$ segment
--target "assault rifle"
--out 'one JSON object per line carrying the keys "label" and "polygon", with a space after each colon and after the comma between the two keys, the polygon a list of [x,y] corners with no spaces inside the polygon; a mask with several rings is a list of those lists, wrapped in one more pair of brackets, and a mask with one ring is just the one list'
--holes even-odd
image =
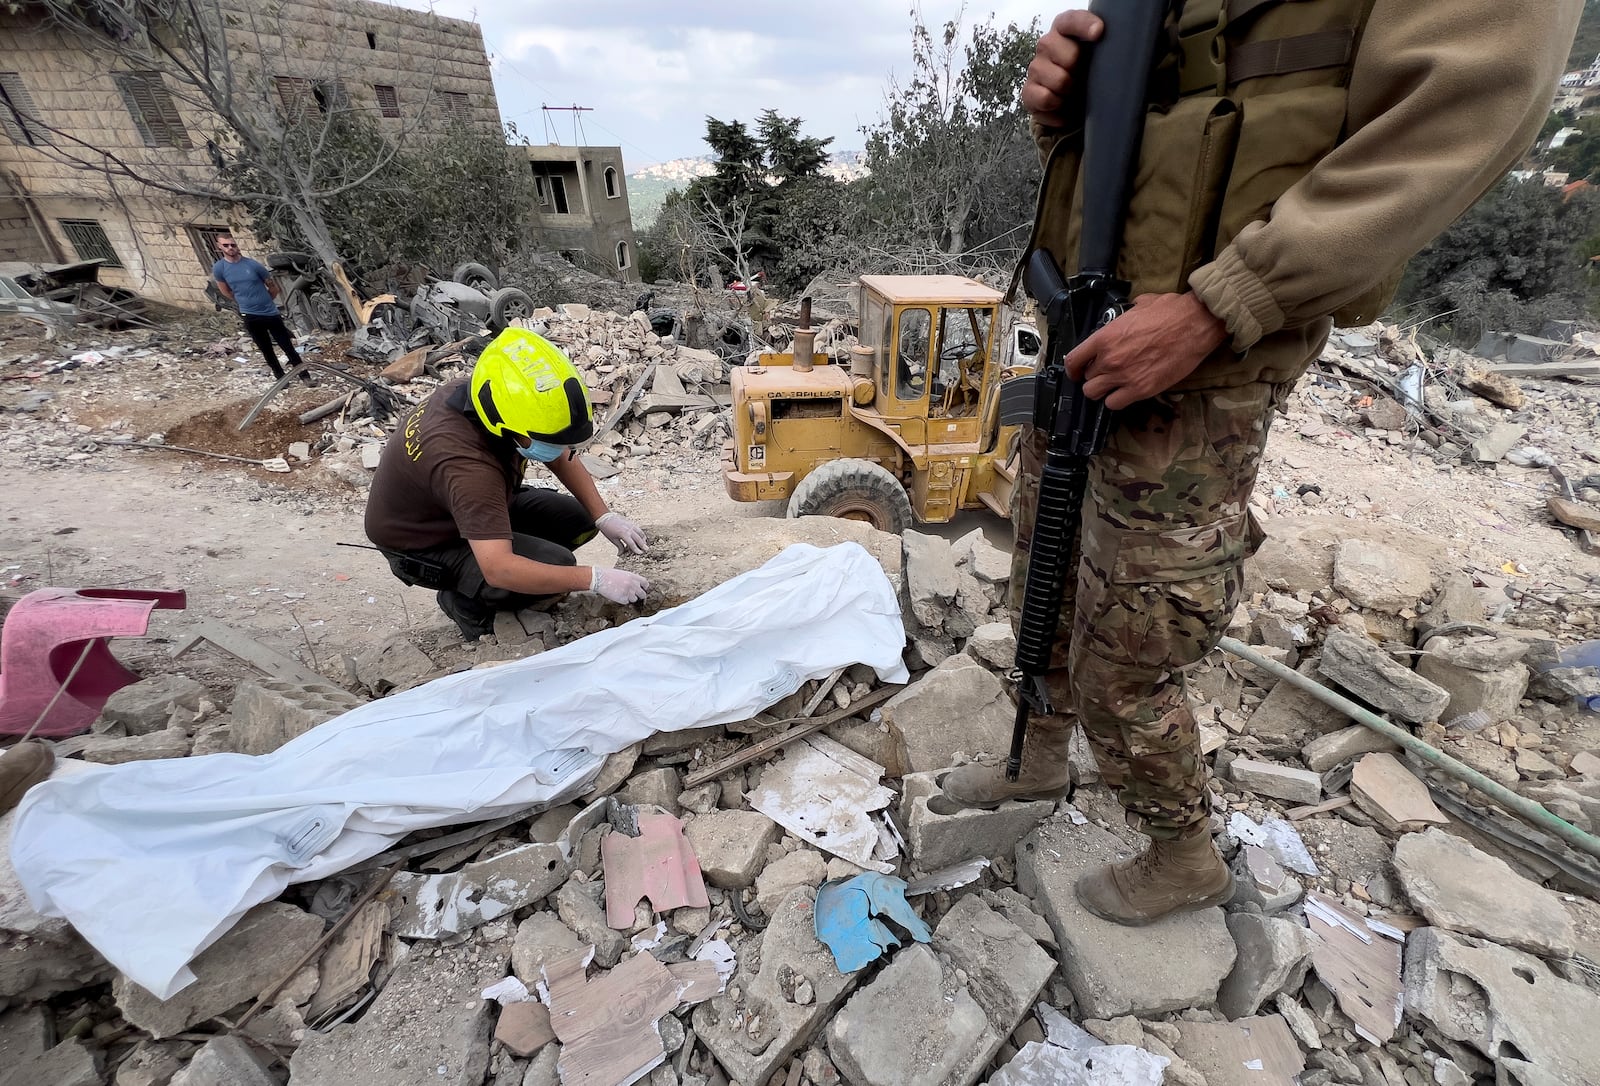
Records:
{"label": "assault rifle", "polygon": [[1002,391],[1002,423],[1028,422],[1050,436],[1041,475],[1019,622],[1013,679],[1018,685],[1017,713],[1006,773],[1010,781],[1018,778],[1029,715],[1053,713],[1044,679],[1050,663],[1065,582],[1079,536],[1089,460],[1102,447],[1113,418],[1102,402],[1085,397],[1081,383],[1068,377],[1063,361],[1070,351],[1129,307],[1130,284],[1114,277],[1131,182],[1142,134],[1147,81],[1167,6],[1165,0],[1094,0],[1089,9],[1104,21],[1103,37],[1088,50],[1082,183],[1082,228],[1077,273],[1065,281],[1051,253],[1036,248],[1025,267],[1023,281],[1047,328],[1046,359],[1035,374],[1010,381]]}

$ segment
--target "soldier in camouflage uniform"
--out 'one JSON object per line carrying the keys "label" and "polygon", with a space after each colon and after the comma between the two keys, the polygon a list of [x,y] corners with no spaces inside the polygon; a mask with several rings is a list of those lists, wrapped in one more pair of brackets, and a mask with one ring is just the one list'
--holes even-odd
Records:
{"label": "soldier in camouflage uniform", "polygon": [[[1067,354],[1067,372],[1116,413],[1106,447],[1091,463],[1079,542],[1047,685],[1058,714],[1031,721],[1019,781],[1006,781],[1002,768],[967,765],[944,775],[945,797],[968,807],[1063,795],[1070,782],[1066,750],[1074,722],[1082,723],[1102,777],[1152,844],[1143,855],[1090,872],[1075,887],[1082,905],[1112,922],[1144,925],[1171,912],[1224,903],[1233,881],[1209,836],[1208,778],[1183,673],[1216,646],[1241,596],[1243,562],[1263,539],[1248,507],[1272,417],[1335,323],[1367,323],[1386,306],[1403,264],[1501,176],[1537,135],[1576,28],[1579,0],[1527,0],[1513,9],[1490,0],[1431,5],[1398,0],[1184,0],[1172,9],[1173,48],[1158,61],[1118,271],[1133,284],[1134,307]],[[1082,146],[1082,103],[1072,84],[1080,43],[1100,36],[1099,18],[1069,10],[1041,38],[1022,93],[1046,165],[1033,239],[1072,275],[1078,232],[1077,162]],[[1020,604],[1047,435],[1024,428],[1016,499],[1011,608]]]}

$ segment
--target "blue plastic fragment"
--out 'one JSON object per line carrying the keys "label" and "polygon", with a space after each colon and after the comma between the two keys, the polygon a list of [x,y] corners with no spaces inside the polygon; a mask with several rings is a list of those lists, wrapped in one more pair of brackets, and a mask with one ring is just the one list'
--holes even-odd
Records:
{"label": "blue plastic fragment", "polygon": [[851,973],[875,961],[890,949],[900,945],[900,939],[880,917],[888,918],[917,941],[925,943],[931,941],[931,930],[912,910],[905,897],[906,883],[901,879],[867,871],[853,878],[825,883],[819,890],[814,907],[814,924],[817,938],[830,948],[840,973]]}

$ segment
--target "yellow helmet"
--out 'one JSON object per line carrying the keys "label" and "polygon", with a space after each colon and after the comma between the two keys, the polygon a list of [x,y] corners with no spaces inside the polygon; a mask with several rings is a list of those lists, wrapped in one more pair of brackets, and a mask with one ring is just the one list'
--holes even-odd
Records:
{"label": "yellow helmet", "polygon": [[571,445],[585,440],[593,434],[593,409],[580,374],[568,357],[552,343],[531,331],[515,327],[504,330],[481,352],[470,377],[471,399],[479,420],[493,436],[515,434],[556,445]]}

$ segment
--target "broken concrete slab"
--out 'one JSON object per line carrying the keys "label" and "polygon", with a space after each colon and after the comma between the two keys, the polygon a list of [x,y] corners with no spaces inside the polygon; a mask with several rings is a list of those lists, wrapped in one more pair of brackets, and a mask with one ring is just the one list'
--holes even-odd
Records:
{"label": "broken concrete slab", "polygon": [[54,1045],[55,1039],[54,1021],[43,1006],[36,1005],[16,1009],[6,1013],[0,1013],[0,1067],[12,1067],[42,1055]]}
{"label": "broken concrete slab", "polygon": [[1503,459],[1508,452],[1520,442],[1527,432],[1527,426],[1502,420],[1495,422],[1489,432],[1474,439],[1471,444],[1472,459],[1480,463],[1494,463]]}
{"label": "broken concrete slab", "polygon": [[961,898],[942,918],[934,932],[932,947],[966,975],[966,984],[1002,1038],[1010,1036],[1032,1006],[1055,969],[1055,962],[1028,932],[985,904],[976,894]]}
{"label": "broken concrete slab", "polygon": [[1232,1020],[1252,1015],[1281,992],[1298,990],[1310,966],[1311,938],[1309,930],[1298,921],[1240,912],[1227,916],[1227,925],[1239,952],[1233,970],[1223,981],[1217,1000],[1219,1009]]}
{"label": "broken concrete slab", "polygon": [[540,970],[545,963],[580,951],[585,945],[553,912],[539,911],[533,913],[518,926],[514,937],[511,955],[513,973],[527,986],[535,985],[541,978]]}
{"label": "broken concrete slab", "polygon": [[[1275,680],[1266,696],[1247,720],[1247,734],[1259,737],[1286,751],[1299,748],[1308,736],[1325,734],[1345,728],[1350,722],[1346,715],[1290,683]],[[1301,662],[1297,669],[1299,673],[1313,679],[1317,678],[1319,660],[1312,658]]]}
{"label": "broken concrete slab", "polygon": [[1001,673],[1013,667],[1016,647],[1016,638],[1009,622],[991,622],[976,626],[965,647],[965,651]]}
{"label": "broken concrete slab", "polygon": [[[481,999],[482,989],[505,977],[510,951],[510,939],[477,944],[470,955],[459,950],[441,951],[427,944],[418,945],[396,970],[361,1020],[322,1032],[310,1031],[289,1062],[293,1086],[345,1086],[360,1082],[382,1083],[386,1086],[480,1086],[488,1070],[495,1003]],[[399,1044],[403,1044],[403,1058],[396,1055]]]}
{"label": "broken concrete slab", "polygon": [[1442,718],[1447,721],[1481,712],[1491,724],[1506,721],[1517,714],[1519,702],[1527,691],[1530,675],[1528,668],[1519,662],[1526,649],[1524,643],[1513,641],[1477,641],[1441,636],[1430,640],[1417,666],[1417,673],[1445,690],[1450,697]]}
{"label": "broken concrete slab", "polygon": [[1550,956],[1569,957],[1574,951],[1576,934],[1573,920],[1557,895],[1515,873],[1504,861],[1484,853],[1465,840],[1437,829],[1403,836],[1395,848],[1393,866],[1410,901],[1433,926]]}
{"label": "broken concrete slab", "polygon": [[[357,683],[376,696],[417,685],[437,672],[437,667],[409,636],[402,633],[392,633],[352,658],[350,665]],[[514,616],[507,614],[507,618],[516,626],[519,636],[522,631]]]}
{"label": "broken concrete slab", "polygon": [[1563,525],[1589,532],[1600,532],[1600,511],[1589,505],[1555,496],[1547,498],[1547,508],[1554,519]]}
{"label": "broken concrete slab", "polygon": [[173,1077],[170,1086],[277,1086],[279,1080],[271,1072],[267,1063],[246,1042],[235,1036],[221,1036],[206,1042],[192,1058],[187,1066]]}
{"label": "broken concrete slab", "polygon": [[[765,1083],[806,1044],[855,987],[860,976],[840,974],[830,951],[815,937],[813,912],[814,892],[800,887],[781,903],[762,935],[759,970],[753,971],[742,961],[726,992],[695,1008],[692,1019],[695,1032],[729,1077],[741,1083]],[[809,983],[812,1001],[801,1005],[792,998],[803,982]]]}
{"label": "broken concrete slab", "polygon": [[1289,874],[1267,849],[1256,845],[1243,845],[1230,865],[1235,881],[1235,893],[1229,904],[1240,905],[1252,902],[1268,915],[1288,908],[1300,899],[1303,892],[1302,884]]}
{"label": "broken concrete slab", "polygon": [[165,1002],[120,974],[113,980],[112,993],[125,1019],[158,1039],[173,1036],[259,995],[267,985],[279,979],[323,935],[323,920],[286,903],[272,902],[255,907],[245,914],[230,931],[188,964],[196,979]]}
{"label": "broken concrete slab", "polygon": [[[989,1078],[987,1086],[1161,1086],[1166,1079],[1165,1072],[1171,1061],[1140,1048],[1123,1045],[1087,1045],[1081,1048],[1069,1048],[1057,1044],[1028,1040],[1018,1053]],[[1178,1086],[1177,1079],[1172,1079],[1172,1086]]]}
{"label": "broken concrete slab", "polygon": [[1516,1059],[1528,1062],[1550,1082],[1571,1083],[1587,1082],[1600,1062],[1600,993],[1558,977],[1539,959],[1526,953],[1431,926],[1410,933],[1405,950],[1405,1009],[1408,1014],[1431,1025],[1448,1039],[1468,1043],[1491,1060]]}
{"label": "broken concrete slab", "polygon": [[[682,792],[682,779],[677,770],[669,766],[661,766],[637,773],[626,782],[618,794],[619,799],[632,805],[650,805],[659,807],[671,816],[679,813],[678,797]],[[645,755],[649,756],[650,743],[646,740]]]}
{"label": "broken concrete slab", "polygon": [[899,736],[904,753],[903,772],[928,772],[954,766],[956,754],[1003,753],[1008,749],[1015,712],[1001,678],[970,656],[952,655],[883,705],[882,720]]}
{"label": "broken concrete slab", "polygon": [[1321,777],[1316,773],[1294,767],[1245,758],[1236,758],[1230,763],[1229,772],[1235,784],[1249,791],[1299,804],[1315,804],[1322,798]]}
{"label": "broken concrete slab", "polygon": [[571,864],[558,844],[528,844],[501,852],[488,859],[467,864],[457,871],[432,876],[400,871],[391,880],[392,910],[389,930],[404,938],[437,939],[459,934],[531,904],[556,891],[571,874]]}
{"label": "broken concrete slab", "polygon": [[1126,928],[1100,919],[1079,905],[1073,888],[1079,877],[1101,864],[1127,858],[1128,850],[1118,838],[1094,825],[1075,826],[1065,821],[1048,821],[1023,840],[1016,849],[1018,888],[1036,901],[1057,937],[1064,976],[1084,1016],[1108,1019],[1131,1013],[1143,1017],[1214,1002],[1221,982],[1234,966],[1236,951],[1221,910],[1213,908],[1173,914],[1143,928]]}
{"label": "broken concrete slab", "polygon": [[74,1038],[63,1042],[46,1052],[21,1063],[0,1068],[0,1086],[100,1086],[103,1080],[100,1069],[103,1057],[100,1049],[86,1047],[81,1040]]}
{"label": "broken concrete slab", "polygon": [[925,628],[939,629],[945,618],[947,609],[954,601],[959,589],[959,580],[954,552],[949,542],[941,537],[908,530],[901,534],[904,551],[905,585],[913,617]]}
{"label": "broken concrete slab", "polygon": [[237,687],[231,712],[234,749],[239,753],[255,755],[268,753],[325,721],[364,704],[363,700],[330,683],[313,683],[279,679],[258,679],[244,681]]}
{"label": "broken concrete slab", "polygon": [[1366,754],[1353,768],[1349,794],[1357,805],[1392,833],[1406,833],[1449,821],[1433,802],[1425,785],[1393,755],[1382,753]]}
{"label": "broken concrete slab", "polygon": [[[900,536],[882,532],[865,523],[826,516],[810,516],[793,519],[754,517],[741,519],[737,531],[730,531],[721,519],[705,517],[651,525],[649,553],[626,558],[625,567],[651,581],[650,607],[664,609],[689,601],[737,575],[758,568],[791,544],[804,543],[826,548],[846,541],[860,543],[878,562],[893,583],[899,583],[902,569],[902,544]],[[637,613],[631,608],[625,612],[631,619]]]}
{"label": "broken concrete slab", "polygon": [[1339,543],[1334,556],[1333,587],[1359,606],[1390,614],[1415,607],[1432,588],[1432,576],[1426,557],[1381,543],[1363,539],[1347,539]]}
{"label": "broken concrete slab", "polygon": [[834,1017],[827,1030],[828,1055],[848,1081],[876,1086],[911,1086],[923,1083],[973,1083],[1005,1038],[994,1034],[982,1007],[953,976],[947,976],[935,952],[919,943],[900,952],[869,986],[856,994]]}
{"label": "broken concrete slab", "polygon": [[801,847],[768,865],[756,880],[756,903],[763,913],[771,915],[794,890],[801,887],[816,888],[827,878],[826,863],[817,852]]}
{"label": "broken concrete slab", "polygon": [[853,1082],[903,1086],[927,1082],[965,1084],[973,1082],[1026,1015],[1055,965],[1030,937],[972,896],[964,897],[939,924],[932,949],[915,945],[899,952],[872,984],[853,995],[828,1028],[828,1053],[846,1078]]}
{"label": "broken concrete slab", "polygon": [[160,1042],[141,1040],[134,1049],[118,1066],[114,1080],[114,1086],[169,1086],[176,1074],[183,1069],[190,1047],[188,1042]]}
{"label": "broken concrete slab", "polygon": [[775,821],[760,812],[718,810],[696,817],[685,831],[708,883],[722,889],[741,889],[752,885],[767,862],[767,848],[781,839],[784,831]]}
{"label": "broken concrete slab", "polygon": [[1327,636],[1319,666],[1320,673],[1383,712],[1392,713],[1404,720],[1417,723],[1437,721],[1450,701],[1449,692],[1401,664],[1368,638],[1343,630],[1335,630]]}
{"label": "broken concrete slab", "polygon": [[975,857],[990,857],[1011,854],[1019,840],[1056,809],[1053,801],[1008,801],[989,811],[958,807],[943,801],[940,773],[916,773],[902,777],[900,816],[911,852],[919,870],[930,872]]}
{"label": "broken concrete slab", "polygon": [[1393,741],[1373,729],[1357,724],[1313,738],[1302,748],[1302,758],[1308,769],[1317,774],[1324,773],[1345,762],[1369,753],[1394,751],[1398,749]]}
{"label": "broken concrete slab", "polygon": [[630,946],[629,939],[624,934],[609,928],[601,903],[604,893],[604,884],[600,882],[581,882],[575,875],[556,891],[555,902],[559,919],[577,935],[582,942],[595,947],[595,964],[601,968],[613,968]]}
{"label": "broken concrete slab", "polygon": [[1178,1055],[1203,1077],[1208,1086],[1294,1086],[1305,1066],[1301,1052],[1286,1022],[1277,1013],[1229,1022],[1178,1022],[1179,1038],[1175,1047]]}
{"label": "broken concrete slab", "polygon": [[206,688],[188,676],[180,674],[168,674],[148,677],[118,690],[108,697],[94,731],[103,731],[103,725],[120,725],[129,736],[136,736],[164,730],[175,708],[183,708],[192,712],[198,709],[200,701],[207,696]]}
{"label": "broken concrete slab", "polygon": [[86,762],[108,765],[126,764],[134,761],[167,759],[188,757],[192,745],[185,728],[175,727],[140,735],[118,738],[103,736],[86,736],[82,741],[81,757]]}

